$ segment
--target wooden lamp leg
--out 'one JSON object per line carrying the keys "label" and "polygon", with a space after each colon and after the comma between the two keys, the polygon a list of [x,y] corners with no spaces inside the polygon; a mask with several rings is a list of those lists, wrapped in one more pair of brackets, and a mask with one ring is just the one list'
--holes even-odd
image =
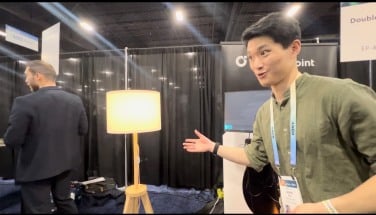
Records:
{"label": "wooden lamp leg", "polygon": [[138,135],[137,133],[133,133],[133,151],[134,179],[134,185],[128,186],[125,190],[125,196],[126,200],[124,206],[123,213],[138,213],[139,211],[139,200],[141,199],[143,205],[146,213],[153,213],[152,205],[148,196],[147,190],[147,186],[139,183],[139,161],[138,163],[139,155]]}

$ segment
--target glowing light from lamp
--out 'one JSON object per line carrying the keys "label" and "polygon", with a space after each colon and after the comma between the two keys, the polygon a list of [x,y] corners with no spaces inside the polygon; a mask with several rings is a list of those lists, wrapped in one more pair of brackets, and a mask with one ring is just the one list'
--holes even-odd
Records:
{"label": "glowing light from lamp", "polygon": [[110,133],[117,134],[138,133],[156,131],[161,129],[161,124],[160,93],[156,91],[144,90],[120,90],[116,91],[110,91],[106,93],[107,121],[107,132]]}

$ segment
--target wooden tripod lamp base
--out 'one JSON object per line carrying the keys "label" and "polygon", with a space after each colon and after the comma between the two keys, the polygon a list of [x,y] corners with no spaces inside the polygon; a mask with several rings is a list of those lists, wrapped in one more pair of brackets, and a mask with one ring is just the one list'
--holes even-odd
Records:
{"label": "wooden tripod lamp base", "polygon": [[123,211],[124,214],[134,213],[138,213],[139,211],[139,200],[141,197],[142,204],[143,202],[144,209],[146,213],[153,213],[153,211],[150,200],[148,196],[147,190],[147,186],[143,184],[138,184],[136,185],[132,185],[127,187],[125,191],[126,200]]}
{"label": "wooden tripod lamp base", "polygon": [[139,160],[139,156],[138,133],[149,132],[161,130],[161,115],[160,92],[151,90],[116,90],[106,92],[106,106],[107,128],[107,133],[122,134],[128,134],[133,133],[133,156],[134,184],[125,188],[125,201],[123,213],[138,213],[139,209],[139,200],[141,199],[146,213],[153,213],[153,211],[147,191],[147,186],[143,184],[140,184]]}

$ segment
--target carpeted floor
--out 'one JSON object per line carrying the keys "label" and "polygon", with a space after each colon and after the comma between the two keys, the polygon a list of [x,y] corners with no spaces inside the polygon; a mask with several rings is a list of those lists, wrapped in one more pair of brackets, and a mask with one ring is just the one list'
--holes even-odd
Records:
{"label": "carpeted floor", "polygon": [[[214,191],[210,190],[180,189],[167,187],[163,185],[161,186],[148,185],[148,194],[155,214],[170,214],[205,213],[211,211],[214,211],[209,208],[216,201]],[[125,200],[123,191],[117,190],[113,190],[115,191],[102,196],[95,196],[83,193],[82,192],[77,195],[76,202],[80,213],[91,214],[122,214],[122,212]],[[2,180],[0,177],[0,214],[20,214],[20,187],[14,184],[14,180]],[[140,213],[145,213],[141,203],[140,209]]]}

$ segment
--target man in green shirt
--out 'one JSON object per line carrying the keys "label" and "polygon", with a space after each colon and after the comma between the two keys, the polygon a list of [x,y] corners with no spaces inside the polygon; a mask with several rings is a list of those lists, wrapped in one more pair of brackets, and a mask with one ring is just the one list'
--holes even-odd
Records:
{"label": "man in green shirt", "polygon": [[[282,178],[289,176],[298,183],[297,190],[292,191],[294,198],[286,201],[293,201],[290,212],[321,212],[325,213],[346,212],[376,212],[375,208],[365,207],[361,202],[354,202],[360,192],[352,192],[361,186],[362,190],[375,189],[371,183],[363,183],[376,173],[376,93],[368,87],[357,83],[349,79],[341,79],[311,75],[299,71],[296,62],[301,49],[301,32],[298,21],[281,13],[272,13],[247,28],[243,33],[242,38],[245,43],[250,67],[262,86],[271,88],[273,94],[271,98],[262,105],[257,113],[253,128],[253,136],[252,143],[243,148],[237,147],[223,146],[210,140],[195,129],[198,139],[186,139],[182,146],[189,152],[212,152],[225,159],[254,168],[258,172],[266,165],[270,163],[277,174]],[[281,189],[282,202],[284,197]]]}

